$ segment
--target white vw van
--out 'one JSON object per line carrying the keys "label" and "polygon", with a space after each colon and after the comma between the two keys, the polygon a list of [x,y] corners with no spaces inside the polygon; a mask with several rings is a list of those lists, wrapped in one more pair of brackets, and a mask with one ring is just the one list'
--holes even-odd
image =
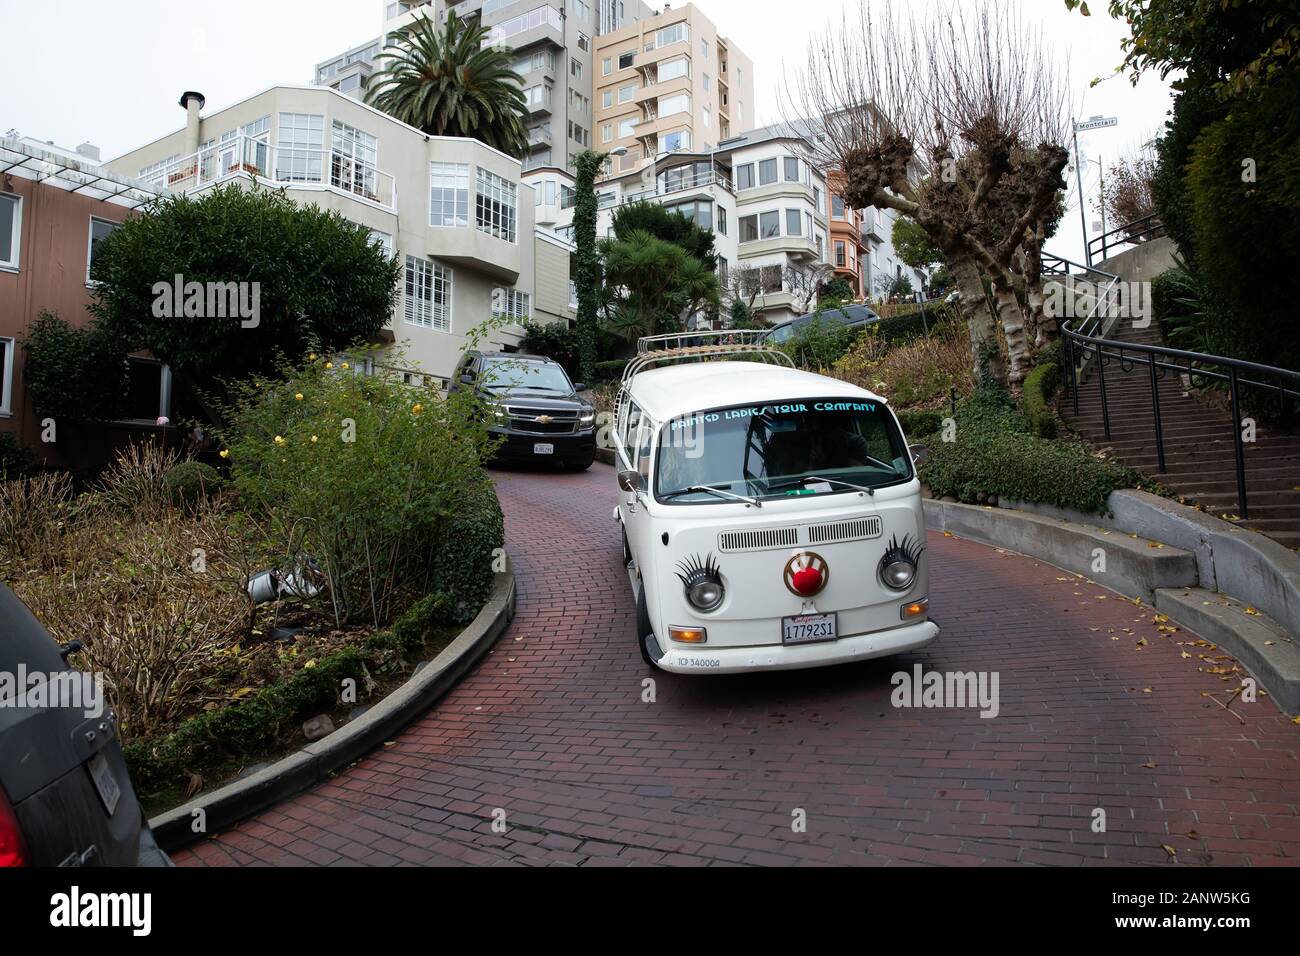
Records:
{"label": "white vw van", "polygon": [[735,332],[658,336],[641,340],[638,353],[625,370],[616,413],[615,438],[620,499],[615,515],[624,533],[623,556],[637,602],[637,638],[645,661],[672,672],[723,673],[809,667],[897,654],[935,639],[940,628],[928,618],[928,578],[919,483],[898,420],[881,397],[851,384],[795,369],[783,352],[743,342]]}

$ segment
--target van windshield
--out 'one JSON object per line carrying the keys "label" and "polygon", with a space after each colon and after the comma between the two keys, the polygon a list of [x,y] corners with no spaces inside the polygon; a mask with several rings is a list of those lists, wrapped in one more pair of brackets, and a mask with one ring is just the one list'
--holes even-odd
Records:
{"label": "van windshield", "polygon": [[853,491],[853,486],[878,487],[910,480],[913,471],[906,443],[887,408],[881,402],[834,399],[808,399],[761,406],[739,406],[698,413],[668,422],[660,431],[655,488],[657,499],[669,503],[721,502],[728,494],[762,499]]}

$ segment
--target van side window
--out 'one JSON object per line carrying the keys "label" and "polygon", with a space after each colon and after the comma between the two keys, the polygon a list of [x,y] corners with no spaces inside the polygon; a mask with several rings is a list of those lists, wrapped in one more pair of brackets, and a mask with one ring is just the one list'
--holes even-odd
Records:
{"label": "van side window", "polygon": [[654,433],[654,424],[649,418],[642,416],[640,418],[636,444],[636,461],[634,466],[644,479],[644,483],[648,488],[650,473],[650,458],[651,446]]}
{"label": "van side window", "polygon": [[630,463],[634,461],[636,438],[641,417],[641,412],[638,406],[633,402],[629,402],[626,411],[626,416],[620,435],[622,443]]}

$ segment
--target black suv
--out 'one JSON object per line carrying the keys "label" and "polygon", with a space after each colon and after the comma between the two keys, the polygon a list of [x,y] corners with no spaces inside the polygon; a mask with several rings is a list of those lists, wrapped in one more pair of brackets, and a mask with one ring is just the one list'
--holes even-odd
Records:
{"label": "black suv", "polygon": [[499,461],[555,461],[572,470],[584,470],[592,464],[596,448],[595,410],[592,404],[578,396],[587,386],[572,383],[560,364],[546,357],[513,353],[468,351],[463,355],[456,368],[449,390],[471,388],[487,405],[495,419],[491,431],[506,436],[495,457]]}
{"label": "black suv", "polygon": [[31,687],[33,675],[40,675],[50,688],[58,681],[82,680],[64,661],[75,645],[61,651],[46,630],[9,589],[0,583],[0,674],[6,678],[4,706],[0,706],[0,866],[170,866],[170,861],[158,847],[144,818],[129,779],[112,711],[100,700],[88,711],[84,695],[79,705],[66,700],[37,702],[17,689]]}
{"label": "black suv", "polygon": [[860,304],[851,304],[840,307],[834,307],[796,317],[775,325],[761,337],[762,344],[777,346],[795,337],[806,329],[815,321],[838,322],[856,331],[882,320],[870,307]]}

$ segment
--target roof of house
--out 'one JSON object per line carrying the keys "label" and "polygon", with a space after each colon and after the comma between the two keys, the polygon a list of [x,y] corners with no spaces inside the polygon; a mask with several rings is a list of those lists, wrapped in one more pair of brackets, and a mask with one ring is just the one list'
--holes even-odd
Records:
{"label": "roof of house", "polygon": [[646,413],[661,422],[700,411],[737,406],[783,404],[793,401],[821,398],[885,402],[883,398],[867,390],[840,380],[783,366],[739,359],[672,366],[648,370],[635,375],[630,386],[631,396]]}

